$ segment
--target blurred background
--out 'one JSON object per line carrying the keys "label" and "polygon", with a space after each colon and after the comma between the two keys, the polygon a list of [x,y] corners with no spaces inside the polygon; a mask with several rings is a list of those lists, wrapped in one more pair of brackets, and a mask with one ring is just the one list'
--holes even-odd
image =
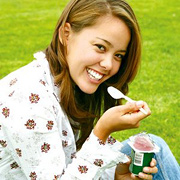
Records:
{"label": "blurred background", "polygon": [[[131,130],[128,130],[112,134],[116,138],[121,141],[128,138],[130,136],[143,131],[161,136],[169,145],[178,162],[180,163],[180,85],[180,11],[180,1],[174,0],[127,0],[134,10],[140,25],[143,42],[143,50],[141,68],[135,80],[130,86],[128,96],[136,100],[143,100],[148,103],[152,111],[152,115],[141,122],[140,128]],[[67,4],[68,0],[52,0],[48,1],[40,0],[0,0],[0,79],[9,73],[25,65],[33,60],[33,54],[38,51],[43,50],[47,47],[51,40],[55,26],[64,6]]]}

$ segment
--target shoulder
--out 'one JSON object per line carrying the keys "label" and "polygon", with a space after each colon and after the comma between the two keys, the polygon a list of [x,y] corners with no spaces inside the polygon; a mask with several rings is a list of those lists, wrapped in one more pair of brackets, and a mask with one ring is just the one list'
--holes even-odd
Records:
{"label": "shoulder", "polygon": [[18,100],[23,100],[23,98],[25,98],[31,101],[37,99],[37,100],[41,99],[42,104],[45,100],[49,100],[49,98],[54,99],[54,97],[56,93],[54,93],[56,87],[55,87],[53,78],[50,72],[48,61],[46,60],[45,55],[43,52],[39,52],[34,55],[35,59],[30,63],[23,67],[15,71],[8,75],[0,81],[0,85],[1,93],[0,92],[1,101],[5,100],[6,102],[9,98],[10,101],[20,99]]}
{"label": "shoulder", "polygon": [[49,65],[47,59],[46,61],[45,55],[43,52],[39,52],[35,54],[34,55],[35,59],[30,63],[26,65],[11,73],[2,79],[0,81],[0,88],[5,90],[10,89],[13,87],[26,88],[24,89],[30,88],[30,89],[34,87],[35,88],[39,88],[39,86],[44,85],[42,86],[48,85],[52,85],[53,83],[52,77],[49,69]]}

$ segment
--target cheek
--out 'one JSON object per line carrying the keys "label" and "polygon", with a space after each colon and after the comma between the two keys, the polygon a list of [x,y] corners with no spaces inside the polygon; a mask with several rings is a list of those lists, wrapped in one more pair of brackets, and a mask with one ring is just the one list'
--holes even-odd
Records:
{"label": "cheek", "polygon": [[115,75],[119,70],[120,69],[121,63],[120,62],[116,62],[113,64],[113,68],[111,72],[111,76]]}
{"label": "cheek", "polygon": [[101,55],[91,50],[89,51],[86,52],[86,54],[84,50],[83,54],[83,58],[86,64],[88,65],[92,65],[98,63],[101,59]]}

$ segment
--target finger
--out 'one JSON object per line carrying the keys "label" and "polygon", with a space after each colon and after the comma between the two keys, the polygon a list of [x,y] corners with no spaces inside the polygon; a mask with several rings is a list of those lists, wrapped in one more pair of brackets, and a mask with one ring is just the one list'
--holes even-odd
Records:
{"label": "finger", "polygon": [[138,108],[135,101],[133,102],[128,102],[124,105],[119,106],[119,111],[123,113],[124,114],[126,114],[130,112],[134,112],[138,110]]}
{"label": "finger", "polygon": [[150,164],[151,167],[145,167],[143,168],[143,172],[148,173],[157,173],[158,172],[158,168],[156,166],[157,162],[153,157],[152,160]]}
{"label": "finger", "polygon": [[137,176],[136,176],[133,174],[131,174],[131,179],[136,180],[143,180]]}
{"label": "finger", "polygon": [[[147,104],[147,103],[141,100],[142,101],[139,101],[127,102],[126,105],[132,105],[132,103],[134,103],[134,107],[131,112],[140,112],[140,110],[141,108],[145,110],[147,112],[146,116],[150,115],[151,113],[150,109]],[[142,113],[142,114],[145,118],[144,114],[145,116],[144,112],[143,114],[141,111],[140,115]]]}
{"label": "finger", "polygon": [[154,174],[158,172],[158,168],[155,166],[153,167],[145,167],[143,168],[143,172],[148,173]]}
{"label": "finger", "polygon": [[155,159],[153,157],[152,160],[150,164],[151,168],[152,167],[156,166],[157,163]]}
{"label": "finger", "polygon": [[[137,106],[139,112],[140,109],[144,109],[146,111],[146,113],[144,113],[141,111],[141,113],[145,114],[147,116],[151,114],[150,108],[148,106],[146,102],[143,101],[136,101],[136,106]],[[146,114],[147,113],[147,114]]]}
{"label": "finger", "polygon": [[[137,101],[136,103],[135,101],[135,105],[137,110],[135,111],[130,115],[134,116],[130,118],[136,118],[140,120],[143,119],[151,114],[151,112],[146,102],[141,101]],[[142,108],[146,111],[147,114],[146,114],[139,110]]]}
{"label": "finger", "polygon": [[150,109],[147,103],[143,101],[137,101],[137,103],[136,103],[139,108],[143,108],[147,113],[147,115],[150,115],[151,113]]}
{"label": "finger", "polygon": [[[140,112],[138,107],[137,106],[135,101],[133,102],[127,102],[125,105],[117,106],[120,116],[118,117],[121,117],[121,121],[127,122],[126,123],[127,126],[126,129],[139,127],[140,121],[146,117],[146,115],[145,115],[141,112]],[[122,118],[123,116],[123,120]]]}
{"label": "finger", "polygon": [[145,174],[141,172],[140,172],[138,176],[142,179],[148,180],[152,180],[153,178],[153,176],[149,174]]}

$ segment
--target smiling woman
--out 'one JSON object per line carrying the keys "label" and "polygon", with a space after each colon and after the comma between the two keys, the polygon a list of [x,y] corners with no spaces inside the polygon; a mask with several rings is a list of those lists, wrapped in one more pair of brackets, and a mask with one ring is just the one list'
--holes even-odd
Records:
{"label": "smiling woman", "polygon": [[[62,13],[58,22],[51,42],[44,52],[39,52],[34,55],[34,61],[3,78],[0,83],[0,179],[24,180],[28,179],[33,180],[48,180],[52,179],[71,180],[77,179],[82,180],[87,179],[91,180],[106,179],[110,179],[121,180],[122,178],[129,179],[168,179],[168,177],[175,179],[180,176],[179,167],[175,159],[167,145],[161,138],[151,135],[153,139],[162,150],[154,156],[148,168],[144,168],[142,172],[136,176],[129,171],[129,156],[130,148],[126,141],[122,144],[110,136],[111,133],[139,127],[141,121],[151,114],[150,109],[146,103],[142,101],[134,101],[121,106],[121,101],[111,99],[107,92],[107,87],[111,85],[119,89],[125,94],[128,92],[128,85],[135,77],[140,63],[141,47],[141,42],[139,26],[133,11],[127,2],[123,0],[71,0],[67,5]],[[145,110],[147,114],[142,113],[139,109]],[[166,169],[171,170],[166,172]]]}

